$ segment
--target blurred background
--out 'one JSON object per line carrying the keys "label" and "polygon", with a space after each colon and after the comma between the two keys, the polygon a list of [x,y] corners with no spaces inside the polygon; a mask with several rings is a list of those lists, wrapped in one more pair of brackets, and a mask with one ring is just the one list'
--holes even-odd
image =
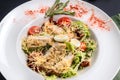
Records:
{"label": "blurred background", "polygon": [[[120,0],[83,0],[86,1],[98,7],[108,14],[109,16],[113,16],[119,13],[120,13]],[[4,18],[6,14],[19,5],[23,3],[29,1],[27,0],[0,0],[0,21]],[[120,74],[120,71],[115,78],[114,80],[120,80],[120,76],[119,78]],[[5,79],[0,73],[0,80],[5,80]]]}

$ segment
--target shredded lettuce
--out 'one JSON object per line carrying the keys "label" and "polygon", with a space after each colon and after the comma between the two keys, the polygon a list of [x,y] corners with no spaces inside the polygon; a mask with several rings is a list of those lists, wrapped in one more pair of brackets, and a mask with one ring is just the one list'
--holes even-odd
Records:
{"label": "shredded lettuce", "polygon": [[27,54],[29,54],[30,53],[27,47],[26,43],[26,39],[23,39],[22,42],[22,50]]}
{"label": "shredded lettuce", "polygon": [[82,39],[80,40],[82,41],[87,38],[90,37],[90,33],[87,25],[80,21],[73,21],[72,26],[76,28],[77,29],[79,29],[79,33],[84,35]]}
{"label": "shredded lettuce", "polygon": [[68,71],[61,74],[60,77],[65,78],[71,77],[76,75],[77,73],[78,72],[73,69],[71,67]]}
{"label": "shredded lettuce", "polygon": [[44,80],[56,80],[57,77],[54,75],[50,75],[52,76],[46,76],[46,79]]}
{"label": "shredded lettuce", "polygon": [[66,42],[67,51],[68,50],[74,52],[75,51],[75,47],[69,42]]}
{"label": "shredded lettuce", "polygon": [[72,66],[73,70],[81,61],[82,57],[80,52],[77,52],[74,57],[73,59]]}
{"label": "shredded lettuce", "polygon": [[90,50],[94,51],[96,48],[96,42],[95,41],[90,39],[86,39],[85,41],[87,44],[87,50],[89,50],[90,52]]}
{"label": "shredded lettuce", "polygon": [[66,72],[62,73],[60,77],[64,78],[71,77],[76,75],[79,67],[82,60],[83,59],[85,58],[85,53],[84,53],[80,51],[78,52],[76,52],[74,58],[70,69]]}
{"label": "shredded lettuce", "polygon": [[90,39],[85,39],[84,42],[86,43],[87,47],[86,51],[84,52],[88,53],[86,55],[87,57],[91,57],[93,54],[93,53],[96,49],[96,42],[94,40]]}
{"label": "shredded lettuce", "polygon": [[86,53],[81,51],[77,51],[75,54],[74,58],[73,59],[72,66],[71,66],[74,70],[76,68],[77,71],[77,67],[80,63],[82,61],[85,59]]}
{"label": "shredded lettuce", "polygon": [[86,43],[87,47],[86,51],[85,51],[87,54],[87,56],[91,57],[93,52],[96,50],[96,42],[94,40],[90,39],[85,39],[84,42]]}

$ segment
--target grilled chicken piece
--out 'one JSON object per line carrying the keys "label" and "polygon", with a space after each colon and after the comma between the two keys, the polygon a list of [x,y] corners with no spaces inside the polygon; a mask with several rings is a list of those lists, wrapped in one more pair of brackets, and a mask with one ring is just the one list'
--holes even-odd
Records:
{"label": "grilled chicken piece", "polygon": [[[46,65],[53,66],[58,62],[62,60],[62,59],[66,54],[66,49],[65,51],[66,45],[62,43],[56,43],[53,45],[54,46],[50,48],[47,52],[45,56],[47,60],[46,64],[44,65],[48,66]],[[49,63],[50,63],[50,64],[49,65]]]}
{"label": "grilled chicken piece", "polygon": [[28,36],[26,39],[26,44],[28,48],[33,47],[46,46],[44,45],[48,44],[52,45],[52,37],[50,36]]}
{"label": "grilled chicken piece", "polygon": [[46,22],[44,26],[42,28],[43,31],[49,34],[60,34],[64,33],[64,30],[56,25],[55,26],[52,22],[51,24],[48,20],[48,22]]}
{"label": "grilled chicken piece", "polygon": [[66,71],[69,70],[70,67],[72,63],[72,61],[74,57],[72,54],[68,54],[70,55],[65,56],[60,62],[55,65],[55,68],[58,73],[61,73]]}
{"label": "grilled chicken piece", "polygon": [[64,43],[55,43],[52,48],[49,49],[45,56],[47,60],[46,61],[44,65],[43,66],[43,67],[45,70],[47,74],[48,75],[49,75],[53,74],[58,75],[64,71],[67,71],[71,65],[73,59],[73,55],[71,54],[66,56],[66,54],[67,54],[65,50],[66,46]]}
{"label": "grilled chicken piece", "polygon": [[70,52],[68,56],[65,49],[66,48],[66,44],[62,43],[56,43],[45,53],[47,54],[43,55],[41,54],[43,53],[33,52],[29,55],[28,56],[28,66],[34,70],[38,72],[42,71],[46,72],[47,75],[51,75],[53,74],[58,75],[62,73],[63,72],[68,70],[72,63],[73,57],[74,57]]}

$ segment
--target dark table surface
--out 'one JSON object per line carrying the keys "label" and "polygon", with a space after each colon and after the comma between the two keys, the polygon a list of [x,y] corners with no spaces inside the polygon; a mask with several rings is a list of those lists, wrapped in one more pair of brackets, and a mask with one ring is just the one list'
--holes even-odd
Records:
{"label": "dark table surface", "polygon": [[[120,0],[84,0],[88,2],[89,2],[94,5],[98,7],[104,11],[110,16],[116,15],[116,14],[120,13]],[[5,15],[9,12],[14,8],[23,3],[29,1],[27,0],[0,0],[0,22],[4,16],[5,18]],[[5,80],[1,74],[0,75],[0,80]]]}

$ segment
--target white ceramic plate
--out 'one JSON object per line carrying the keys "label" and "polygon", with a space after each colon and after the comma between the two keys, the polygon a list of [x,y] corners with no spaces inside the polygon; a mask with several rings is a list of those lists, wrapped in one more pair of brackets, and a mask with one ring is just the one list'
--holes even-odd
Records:
{"label": "white ceramic plate", "polygon": [[[38,21],[41,21],[41,18],[43,21],[44,13],[43,15],[44,10],[41,10],[41,8],[45,8],[52,5],[55,2],[52,0],[33,0],[35,1],[30,1],[23,4],[13,10],[1,21],[0,26],[0,56],[0,70],[7,80],[44,80],[43,76],[40,75],[28,68],[25,64],[25,59],[24,52],[23,54],[20,50],[20,44],[19,44],[21,37],[21,35],[25,28],[27,28],[31,25],[38,25]],[[66,80],[112,80],[115,75],[119,69],[120,63],[119,64],[120,58],[120,44],[120,34],[117,27],[114,23],[109,16],[106,15],[103,11],[92,5],[88,3],[83,1],[71,0],[71,3],[69,3],[73,5],[77,4],[82,7],[78,7],[83,11],[77,11],[78,14],[77,17],[73,17],[84,22],[88,25],[90,29],[93,33],[98,43],[98,48],[95,54],[94,59],[92,65],[88,68],[84,70],[78,72],[78,75],[68,79]],[[103,25],[103,26],[110,30],[109,31],[104,28],[100,28],[100,25],[96,24],[93,25],[94,19],[99,22],[101,18],[103,20],[107,23]],[[92,21],[88,21],[90,20],[90,17],[93,13],[93,11],[95,16],[91,18]],[[85,14],[84,13],[84,10],[81,9],[85,8]],[[79,14],[84,14],[82,16]]]}

